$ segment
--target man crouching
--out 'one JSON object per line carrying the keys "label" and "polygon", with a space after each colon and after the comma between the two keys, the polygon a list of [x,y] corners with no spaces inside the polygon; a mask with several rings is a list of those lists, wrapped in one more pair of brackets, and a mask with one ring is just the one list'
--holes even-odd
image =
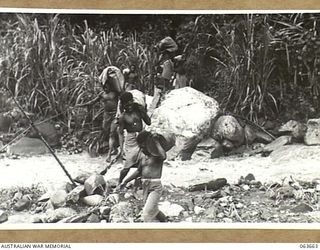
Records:
{"label": "man crouching", "polygon": [[[137,138],[137,142],[141,150],[139,157],[137,170],[120,184],[120,189],[126,186],[127,183],[131,181],[140,176],[142,181],[144,206],[142,215],[144,222],[166,222],[167,220],[166,216],[160,211],[158,207],[158,203],[161,197],[163,190],[161,180],[163,164],[166,158],[166,151],[161,145],[157,137],[160,135],[156,134],[153,134],[147,131],[143,131],[138,134]],[[151,153],[149,149],[149,144],[153,144],[152,147],[153,149]]]}

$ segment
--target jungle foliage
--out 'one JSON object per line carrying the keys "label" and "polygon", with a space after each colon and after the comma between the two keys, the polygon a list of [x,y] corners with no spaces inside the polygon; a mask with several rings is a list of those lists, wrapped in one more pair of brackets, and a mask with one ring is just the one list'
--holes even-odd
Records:
{"label": "jungle foliage", "polygon": [[81,15],[49,14],[11,14],[1,13],[0,18],[0,50],[1,66],[0,70],[1,84],[6,84],[25,109],[39,117],[54,117],[70,129],[81,128],[93,129],[100,126],[101,105],[81,109],[74,106],[94,97],[98,83],[98,76],[107,65],[114,65],[122,69],[132,64],[136,65],[139,74],[140,88],[152,95],[154,68],[159,60],[153,46],[164,37],[170,35],[176,40],[179,46],[179,52],[187,55],[185,64],[188,78],[192,79],[193,87],[217,99],[223,109],[241,115],[254,122],[279,119],[283,120],[294,119],[304,120],[319,115],[320,87],[320,41],[319,30],[320,15],[315,13],[214,15]]}

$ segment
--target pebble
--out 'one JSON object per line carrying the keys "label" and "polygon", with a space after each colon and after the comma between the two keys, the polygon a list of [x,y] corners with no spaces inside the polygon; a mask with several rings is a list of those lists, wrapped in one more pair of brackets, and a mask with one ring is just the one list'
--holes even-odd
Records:
{"label": "pebble", "polygon": [[224,218],[225,217],[224,213],[218,213],[217,216],[217,218]]}
{"label": "pebble", "polygon": [[197,206],[195,206],[194,209],[195,214],[197,215],[201,214],[206,210],[204,208]]}
{"label": "pebble", "polygon": [[124,198],[126,199],[128,199],[134,196],[133,195],[132,193],[125,193]]}
{"label": "pebble", "polygon": [[8,215],[5,211],[1,210],[0,211],[0,223],[2,223],[8,220]]}
{"label": "pebble", "polygon": [[238,209],[240,209],[244,207],[244,204],[240,203],[239,203],[234,206]]}
{"label": "pebble", "polygon": [[232,223],[233,221],[233,220],[229,218],[225,218],[222,220],[226,223]]}
{"label": "pebble", "polygon": [[242,186],[243,190],[247,191],[251,189],[250,188],[248,185],[244,185]]}

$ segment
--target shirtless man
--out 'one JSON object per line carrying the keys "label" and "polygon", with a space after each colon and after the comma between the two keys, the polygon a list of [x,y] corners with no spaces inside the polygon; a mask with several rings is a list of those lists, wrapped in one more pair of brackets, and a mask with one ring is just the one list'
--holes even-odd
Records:
{"label": "shirtless man", "polygon": [[[124,92],[120,97],[120,101],[124,111],[119,117],[118,126],[119,141],[120,149],[119,156],[123,156],[123,152],[125,149],[125,161],[123,169],[120,172],[119,181],[119,185],[125,177],[129,171],[131,167],[136,167],[137,162],[140,149],[137,143],[136,138],[138,132],[142,131],[143,127],[143,120],[147,125],[151,125],[151,118],[147,115],[145,107],[133,102],[133,95],[129,92]],[[124,138],[124,130],[126,130],[126,135]]]}
{"label": "shirtless man", "polygon": [[117,140],[117,122],[116,117],[119,95],[119,93],[111,88],[106,79],[105,82],[102,82],[101,90],[97,96],[97,97],[90,101],[86,103],[77,105],[77,107],[80,107],[92,105],[100,101],[103,103],[103,109],[104,107],[103,115],[102,132],[98,138],[103,142],[108,141],[108,149],[109,147],[106,161],[110,161],[111,154],[115,147]]}
{"label": "shirtless man", "polygon": [[[157,135],[146,131],[142,131],[137,137],[137,141],[141,151],[139,155],[138,169],[130,176],[120,184],[120,189],[126,186],[128,182],[133,180],[140,176],[142,180],[144,206],[142,215],[144,222],[167,222],[166,216],[158,209],[158,203],[163,192],[161,181],[163,163],[166,158],[166,152],[157,139]],[[148,149],[147,142],[149,139],[153,139],[157,154],[151,153]]]}

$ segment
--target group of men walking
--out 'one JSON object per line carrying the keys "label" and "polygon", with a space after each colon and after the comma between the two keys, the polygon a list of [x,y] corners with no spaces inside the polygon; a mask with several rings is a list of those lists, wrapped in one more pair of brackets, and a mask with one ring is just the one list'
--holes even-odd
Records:
{"label": "group of men walking", "polygon": [[[158,203],[162,193],[162,187],[161,180],[163,163],[166,159],[166,153],[175,143],[175,138],[161,135],[144,130],[144,125],[151,125],[151,119],[148,113],[145,96],[141,91],[137,90],[138,75],[134,65],[122,72],[117,67],[109,66],[102,73],[99,78],[102,87],[101,91],[95,99],[79,106],[89,105],[102,100],[104,107],[103,122],[102,126],[103,130],[103,140],[108,140],[108,149],[106,161],[110,163],[112,154],[116,154],[114,161],[120,158],[124,158],[124,165],[119,175],[119,183],[117,190],[124,188],[129,182],[140,177],[142,183],[144,203],[144,207],[142,215],[144,222],[152,222],[156,221],[165,222],[167,217],[158,209]],[[166,37],[160,42],[158,47],[162,62],[161,67],[161,71],[157,72],[157,80],[155,86],[154,98],[149,111],[153,109],[158,105],[162,94],[174,88],[186,86],[186,81],[183,71],[179,67],[175,70],[173,59],[174,54],[177,50],[177,46],[171,37]],[[135,172],[126,178],[131,168],[136,168]],[[119,144],[119,150],[116,148]]]}

